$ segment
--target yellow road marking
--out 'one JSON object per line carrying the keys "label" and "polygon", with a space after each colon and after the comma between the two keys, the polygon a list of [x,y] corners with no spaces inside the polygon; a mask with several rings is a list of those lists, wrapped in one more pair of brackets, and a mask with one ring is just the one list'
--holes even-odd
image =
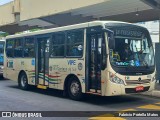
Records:
{"label": "yellow road marking", "polygon": [[94,117],[89,118],[89,120],[126,120],[126,119],[119,117],[114,117],[114,115],[112,114],[104,114],[102,115],[101,115]]}
{"label": "yellow road marking", "polygon": [[[114,117],[114,115],[112,114],[105,114],[103,115],[102,115],[94,117],[89,118],[89,120],[127,120],[125,118],[119,117]],[[145,109],[156,110],[160,110],[160,106],[151,104],[147,104],[149,105],[140,106],[135,108]],[[120,113],[130,111],[138,111],[135,109],[129,108],[131,109],[125,109],[118,112],[115,113]],[[154,104],[160,104],[160,102],[156,103]]]}
{"label": "yellow road marking", "polygon": [[124,113],[130,111],[137,111],[134,109],[126,109],[122,110],[115,113]]}
{"label": "yellow road marking", "polygon": [[102,114],[104,115],[95,116],[98,117],[114,117],[114,115],[112,114]]}
{"label": "yellow road marking", "polygon": [[149,104],[150,105],[146,105],[137,107],[137,108],[144,109],[159,110],[160,110],[160,106]]}
{"label": "yellow road marking", "polygon": [[154,104],[160,104],[160,102],[156,103]]}
{"label": "yellow road marking", "polygon": [[127,109],[123,110],[119,111],[121,112],[122,111],[122,112],[127,111],[137,111],[134,109]]}

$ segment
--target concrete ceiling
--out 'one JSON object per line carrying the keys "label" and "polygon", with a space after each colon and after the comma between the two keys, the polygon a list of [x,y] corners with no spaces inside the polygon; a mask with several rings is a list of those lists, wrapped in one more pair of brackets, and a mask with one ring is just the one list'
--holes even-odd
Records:
{"label": "concrete ceiling", "polygon": [[56,25],[61,26],[68,25],[72,24],[84,22],[95,20],[113,20],[117,21],[134,22],[132,23],[144,21],[158,20],[160,17],[160,12],[159,8],[160,0],[107,0],[107,1],[94,5],[89,6],[73,10],[70,11],[65,13],[49,16],[41,18],[40,19],[50,23],[58,24]]}
{"label": "concrete ceiling", "polygon": [[93,20],[114,20],[130,22],[135,22],[146,21],[155,20],[159,19],[160,13],[158,7],[160,0],[106,0],[106,1],[101,3],[85,7],[79,8],[74,10],[68,11],[65,13],[44,17],[40,18],[40,19],[50,23],[56,24],[59,26],[78,23],[85,22]]}
{"label": "concrete ceiling", "polygon": [[74,10],[71,12],[73,15],[77,15],[82,14],[84,16],[93,16],[93,18],[100,18],[106,16],[110,16],[129,13],[140,11],[151,9],[152,9],[152,7],[146,4],[140,0],[111,0],[109,1],[108,1],[94,5],[82,8],[76,9],[78,10]]}
{"label": "concrete ceiling", "polygon": [[160,0],[107,0],[105,1],[97,4],[84,7],[67,11],[63,13],[59,13],[59,14],[42,17],[30,20],[18,22],[16,25],[8,25],[0,28],[1,31],[6,31],[10,33],[11,34],[15,33],[15,31],[17,32],[37,27],[48,28],[73,24],[91,21],[94,20],[112,20],[130,22],[138,22],[145,21],[158,20],[160,17]]}

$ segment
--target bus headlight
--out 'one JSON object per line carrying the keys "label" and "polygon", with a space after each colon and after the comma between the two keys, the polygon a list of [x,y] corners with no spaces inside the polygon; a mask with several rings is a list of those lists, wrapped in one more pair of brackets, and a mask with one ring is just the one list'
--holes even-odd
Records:
{"label": "bus headlight", "polygon": [[112,74],[110,74],[110,81],[114,83],[121,84],[125,85],[124,84],[124,81],[116,76]]}

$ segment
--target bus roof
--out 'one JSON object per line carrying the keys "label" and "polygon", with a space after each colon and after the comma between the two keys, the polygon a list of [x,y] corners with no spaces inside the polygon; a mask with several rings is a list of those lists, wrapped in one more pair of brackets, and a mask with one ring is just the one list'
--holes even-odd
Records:
{"label": "bus roof", "polygon": [[[133,25],[135,24],[125,22],[117,21],[90,21],[92,22],[88,22],[77,24],[71,25],[59,27],[48,29],[41,30],[33,32],[23,33],[14,35],[10,35],[5,38],[7,39],[21,37],[37,35],[50,33],[54,32],[58,32],[66,30],[70,30],[74,29],[83,28],[95,26],[101,25],[104,26],[104,24],[109,23],[119,23],[131,25]],[[143,27],[139,25],[135,25],[136,26],[138,26],[143,28]]]}

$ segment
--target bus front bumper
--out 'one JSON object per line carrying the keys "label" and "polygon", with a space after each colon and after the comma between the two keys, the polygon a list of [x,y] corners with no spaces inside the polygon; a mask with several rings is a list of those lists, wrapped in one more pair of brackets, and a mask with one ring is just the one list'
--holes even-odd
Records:
{"label": "bus front bumper", "polygon": [[[104,96],[110,96],[123,95],[128,94],[139,93],[149,91],[151,91],[155,89],[155,81],[151,82],[147,84],[141,84],[127,85],[126,86],[121,84],[117,84],[111,83],[115,85],[111,85],[108,90],[107,92],[106,90],[106,95]],[[144,89],[137,90],[138,86],[139,88],[143,88]],[[109,91],[111,92],[108,92]]]}

